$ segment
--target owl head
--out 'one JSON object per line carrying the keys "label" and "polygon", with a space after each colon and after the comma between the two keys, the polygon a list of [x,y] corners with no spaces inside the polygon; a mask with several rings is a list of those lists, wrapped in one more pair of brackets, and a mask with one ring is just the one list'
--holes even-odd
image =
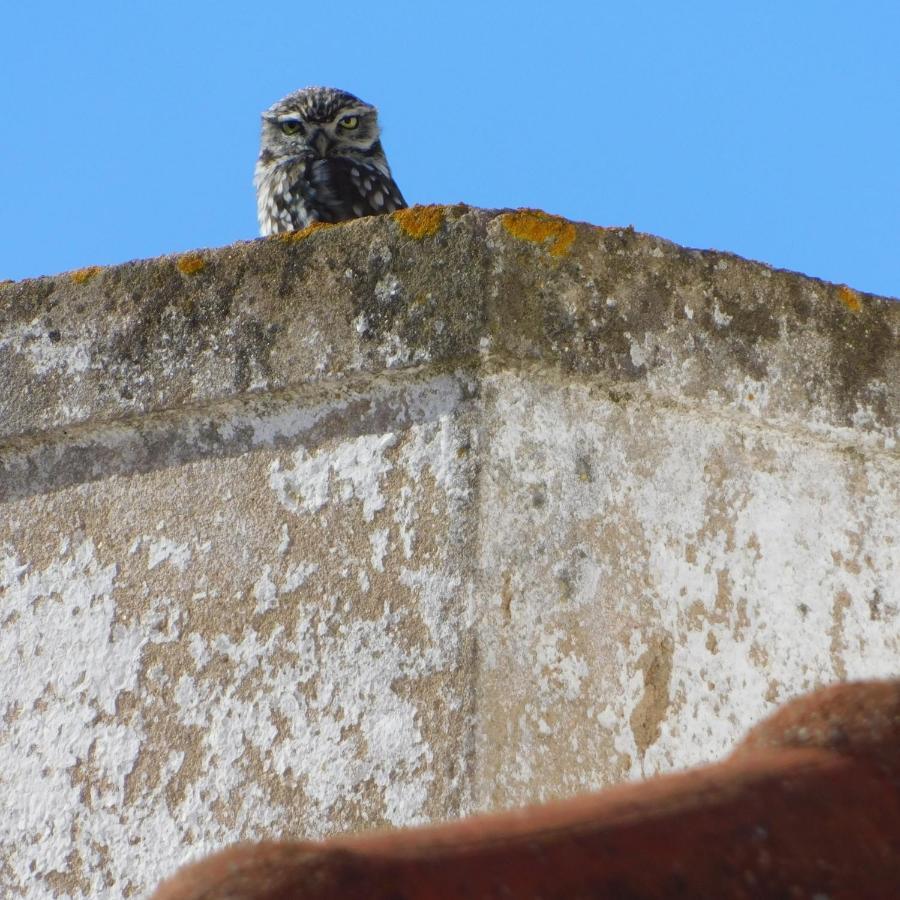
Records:
{"label": "owl head", "polygon": [[327,87],[308,87],[290,94],[274,104],[262,114],[261,162],[270,162],[278,159],[300,157],[313,158],[346,157],[366,160],[382,154],[376,108],[347,92]]}

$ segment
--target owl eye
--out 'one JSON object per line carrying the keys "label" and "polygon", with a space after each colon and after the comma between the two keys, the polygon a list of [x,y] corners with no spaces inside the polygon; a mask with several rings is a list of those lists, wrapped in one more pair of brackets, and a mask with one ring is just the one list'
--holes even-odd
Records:
{"label": "owl eye", "polygon": [[292,135],[303,132],[304,128],[303,123],[296,119],[287,119],[280,122],[280,126],[283,133],[287,135]]}
{"label": "owl eye", "polygon": [[347,130],[352,130],[358,127],[359,121],[359,117],[351,114],[340,119],[339,122],[340,127]]}

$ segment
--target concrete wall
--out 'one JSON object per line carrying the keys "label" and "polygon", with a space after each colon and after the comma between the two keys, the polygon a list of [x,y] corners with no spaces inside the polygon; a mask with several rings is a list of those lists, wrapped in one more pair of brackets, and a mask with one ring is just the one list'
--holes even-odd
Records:
{"label": "concrete wall", "polygon": [[143,895],[180,863],[240,838],[317,837],[343,830],[416,823],[556,796],[718,758],[772,706],[826,681],[900,674],[900,305],[722,254],[687,250],[625,229],[600,229],[526,212],[500,214],[457,207],[424,209],[210,251],[0,286],[0,764],[6,814],[0,821],[0,888],[34,897]]}

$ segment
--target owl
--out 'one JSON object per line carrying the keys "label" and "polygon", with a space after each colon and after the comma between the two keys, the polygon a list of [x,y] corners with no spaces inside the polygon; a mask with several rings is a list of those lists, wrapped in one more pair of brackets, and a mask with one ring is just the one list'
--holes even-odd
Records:
{"label": "owl", "polygon": [[261,145],[254,176],[260,232],[263,236],[297,230],[316,222],[332,223],[402,209],[407,205],[392,177],[380,139],[376,108],[347,92],[327,87],[308,87],[288,95],[262,114]]}

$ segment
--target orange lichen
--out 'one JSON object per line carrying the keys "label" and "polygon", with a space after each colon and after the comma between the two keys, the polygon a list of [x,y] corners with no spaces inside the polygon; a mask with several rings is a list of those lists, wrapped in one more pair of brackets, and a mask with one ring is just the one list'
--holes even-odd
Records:
{"label": "orange lichen", "polygon": [[76,270],[70,273],[70,277],[73,282],[77,284],[83,284],[92,278],[102,270],[100,266],[93,265]]}
{"label": "orange lichen", "polygon": [[551,240],[548,251],[552,256],[561,257],[567,253],[576,237],[576,229],[574,224],[560,217],[550,215],[540,210],[523,209],[502,216],[501,221],[505,229],[516,238],[542,244]]}
{"label": "orange lichen", "polygon": [[404,233],[415,240],[420,240],[426,237],[431,237],[439,231],[445,218],[445,208],[438,205],[427,205],[425,206],[416,206],[394,212],[392,216]]}
{"label": "orange lichen", "polygon": [[188,253],[179,257],[176,261],[177,268],[183,273],[187,275],[193,275],[203,270],[207,263],[199,253]]}
{"label": "orange lichen", "polygon": [[318,222],[314,222],[302,229],[296,231],[276,233],[273,237],[284,242],[297,242],[305,239],[313,233],[319,230],[335,227],[335,223]]}
{"label": "orange lichen", "polygon": [[859,293],[845,285],[841,285],[838,290],[838,294],[842,302],[854,313],[859,312],[861,308],[861,303]]}

